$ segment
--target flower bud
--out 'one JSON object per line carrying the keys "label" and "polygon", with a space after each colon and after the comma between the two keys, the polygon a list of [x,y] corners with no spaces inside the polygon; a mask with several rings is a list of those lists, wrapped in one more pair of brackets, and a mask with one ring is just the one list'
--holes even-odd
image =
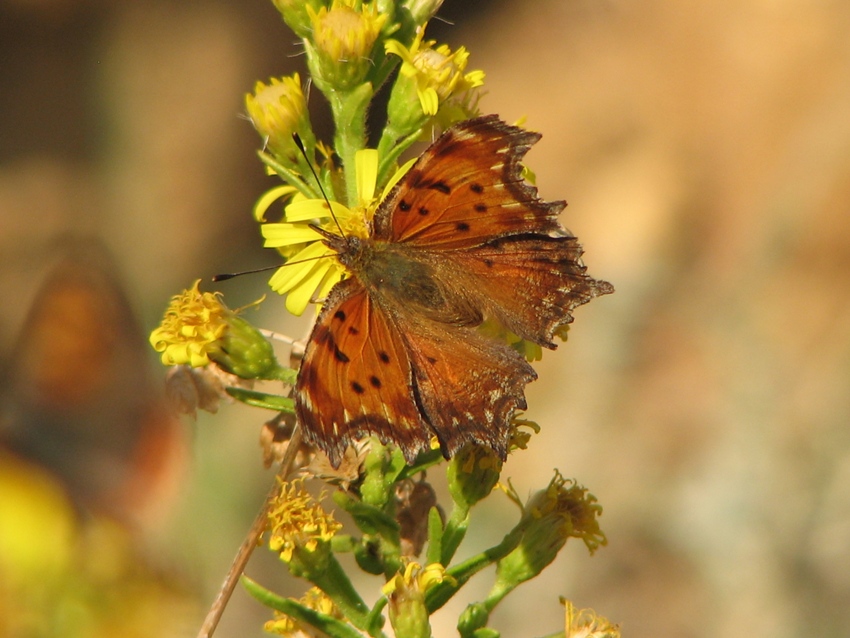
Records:
{"label": "flower bud", "polygon": [[293,139],[293,134],[298,133],[309,153],[315,146],[315,138],[310,124],[306,101],[300,82],[300,78],[297,73],[290,77],[272,78],[268,85],[258,81],[252,94],[247,94],[245,100],[246,107],[251,121],[273,154],[287,167],[294,167],[300,161],[300,152]]}
{"label": "flower bud", "polygon": [[493,589],[505,594],[521,583],[535,577],[553,561],[570,536],[581,538],[592,553],[600,546],[607,543],[604,533],[600,530],[597,519],[602,509],[585,488],[565,479],[557,472],[547,488],[536,493],[526,504],[519,527],[523,528],[523,536],[518,546],[497,564],[497,581]]}
{"label": "flower bud", "polygon": [[173,297],[160,326],[151,333],[149,340],[154,349],[162,353],[163,365],[189,365],[193,367],[202,367],[214,362],[226,371],[244,379],[275,378],[282,369],[275,358],[271,344],[258,330],[227,307],[221,300],[221,295],[217,293],[200,293],[198,279],[191,289]]}
{"label": "flower bud", "polygon": [[449,462],[447,470],[448,486],[454,501],[469,508],[490,494],[498,481],[502,466],[502,462],[493,450],[485,446],[474,444],[470,444],[463,447]]}
{"label": "flower bud", "polygon": [[308,54],[308,65],[317,86],[325,93],[336,91],[349,91],[364,83],[372,67],[373,48],[387,19],[386,15],[378,13],[377,3],[362,3],[358,9],[338,0],[334,0],[330,8],[322,7],[316,12],[311,6],[306,8],[311,21],[312,34],[310,39],[305,40]]}

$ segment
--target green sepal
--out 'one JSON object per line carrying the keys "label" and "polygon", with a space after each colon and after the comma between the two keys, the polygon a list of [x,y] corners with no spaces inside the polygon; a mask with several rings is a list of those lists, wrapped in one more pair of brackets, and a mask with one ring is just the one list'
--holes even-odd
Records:
{"label": "green sepal", "polygon": [[457,628],[461,638],[472,638],[478,635],[478,631],[484,629],[489,619],[490,612],[482,602],[469,604],[461,614],[458,621]]}
{"label": "green sepal", "polygon": [[250,406],[263,408],[279,412],[294,413],[294,399],[287,397],[234,387],[227,387],[226,392],[233,398]]}
{"label": "green sepal", "polygon": [[377,439],[373,439],[370,450],[364,461],[363,480],[359,490],[362,501],[377,508],[383,509],[390,503],[395,493],[395,485],[406,466],[402,452],[398,447],[383,445]]}
{"label": "green sepal", "polygon": [[398,538],[399,526],[395,519],[379,508],[354,498],[346,492],[336,490],[333,494],[333,501],[351,515],[358,528],[365,534],[379,534],[386,538]]}
{"label": "green sepal", "polygon": [[253,580],[243,575],[241,581],[247,592],[264,605],[282,613],[302,623],[307,624],[334,638],[362,638],[362,634],[352,626],[332,617],[307,607],[294,600],[281,597],[266,589]]}
{"label": "green sepal", "polygon": [[353,553],[358,566],[367,573],[375,575],[382,575],[386,572],[381,552],[381,545],[379,537],[364,538],[362,542],[356,544],[353,549]]}
{"label": "green sepal", "polygon": [[426,557],[426,564],[440,563],[442,559],[443,522],[439,509],[433,506],[429,512],[428,521],[428,547]]}

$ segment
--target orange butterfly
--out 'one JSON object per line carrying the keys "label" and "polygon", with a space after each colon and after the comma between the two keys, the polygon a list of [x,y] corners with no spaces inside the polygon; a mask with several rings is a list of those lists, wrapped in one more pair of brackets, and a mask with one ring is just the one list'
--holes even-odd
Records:
{"label": "orange butterfly", "polygon": [[558,327],[572,321],[571,309],[613,289],[610,284],[587,276],[577,240],[556,220],[566,203],[540,201],[535,187],[523,180],[521,159],[541,135],[508,125],[494,115],[468,120],[448,130],[423,154],[376,210],[367,238],[339,236],[317,228],[351,276],[332,288],[307,344],[296,390],[296,412],[306,440],[324,451],[336,467],[348,443],[371,433],[400,447],[409,463],[436,437],[446,458],[468,443],[486,444],[504,460],[508,450],[509,424],[514,410],[525,408],[524,387],[537,376],[525,359],[502,340],[485,336],[476,328],[491,318],[523,339],[554,350],[553,335]]}
{"label": "orange butterfly", "polygon": [[185,444],[180,422],[173,416],[152,381],[145,339],[123,287],[117,282],[115,261],[99,241],[71,240],[68,251],[46,278],[28,314],[11,361],[0,409],[0,451],[6,450],[45,467],[59,479],[79,507],[109,514],[125,522],[139,522],[158,511],[173,488],[174,475],[182,464]]}

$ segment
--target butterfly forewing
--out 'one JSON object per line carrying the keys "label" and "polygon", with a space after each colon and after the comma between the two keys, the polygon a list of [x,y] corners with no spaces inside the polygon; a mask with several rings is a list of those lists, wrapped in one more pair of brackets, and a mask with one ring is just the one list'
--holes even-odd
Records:
{"label": "butterfly forewing", "polygon": [[509,234],[534,232],[547,234],[561,230],[555,216],[565,207],[563,202],[543,202],[538,198],[536,189],[522,178],[521,159],[541,135],[503,123],[495,116],[486,116],[463,122],[448,130],[427,149],[383,203],[375,215],[375,239],[412,244],[446,250],[474,246],[491,239]]}
{"label": "butterfly forewing", "polygon": [[335,287],[320,314],[306,349],[297,384],[296,409],[306,440],[325,451],[335,467],[341,459],[346,446],[358,437],[374,434],[384,441],[394,441],[405,450],[416,448],[427,430],[411,393],[412,378],[411,363],[398,330],[390,318],[377,307],[357,279],[347,279]]}

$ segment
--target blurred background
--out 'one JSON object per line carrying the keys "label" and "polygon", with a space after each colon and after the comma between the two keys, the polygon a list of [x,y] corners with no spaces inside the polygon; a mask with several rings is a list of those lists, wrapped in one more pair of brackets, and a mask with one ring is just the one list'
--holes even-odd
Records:
{"label": "blurred background", "polygon": [[[544,427],[527,452],[513,456],[505,471],[522,496],[548,483],[554,466],[588,486],[606,509],[601,521],[610,543],[592,557],[576,542],[537,580],[507,599],[492,620],[505,636],[540,636],[563,626],[558,594],[622,624],[625,636],[844,636],[850,620],[850,132],[850,4],[823,0],[725,0],[688,6],[669,0],[446,1],[429,37],[471,49],[471,66],[487,72],[483,109],[544,133],[528,157],[543,198],[569,200],[562,222],[582,240],[590,273],[613,282],[618,292],[578,310],[569,343],[539,363],[540,380],[528,387],[529,416]],[[141,566],[155,628],[138,635],[193,635],[273,477],[260,463],[258,412],[236,405],[180,423],[161,408],[163,369],[145,341],[172,296],[198,278],[277,263],[273,252],[263,251],[250,206],[270,182],[254,155],[260,141],[243,116],[243,97],[256,81],[302,69],[298,47],[269,1],[200,1],[3,0],[0,5],[0,327],[4,433],[65,478],[66,489],[128,526],[141,538],[113,554]],[[95,466],[119,464],[126,475],[109,490],[79,477],[63,448],[43,443],[69,424],[93,432]],[[238,589],[217,636],[259,636],[266,611]],[[495,495],[482,507],[469,551],[516,517],[511,504]],[[282,594],[300,596],[304,585],[285,581],[274,557],[260,549],[249,567],[249,574]],[[287,317],[282,302],[270,298],[252,320],[266,328],[301,336],[305,321]],[[265,275],[220,284],[230,307],[238,307],[266,293]],[[460,602],[437,617],[434,635],[453,635]],[[328,114],[316,92],[311,101],[315,128],[329,134]],[[68,392],[89,374],[101,379],[86,398]],[[490,581],[479,576],[464,601],[485,594]],[[15,477],[20,459],[3,456],[0,471]],[[85,367],[73,348],[82,348],[105,368]],[[0,504],[0,525],[17,520],[8,501]],[[129,622],[119,600],[115,623]]]}

